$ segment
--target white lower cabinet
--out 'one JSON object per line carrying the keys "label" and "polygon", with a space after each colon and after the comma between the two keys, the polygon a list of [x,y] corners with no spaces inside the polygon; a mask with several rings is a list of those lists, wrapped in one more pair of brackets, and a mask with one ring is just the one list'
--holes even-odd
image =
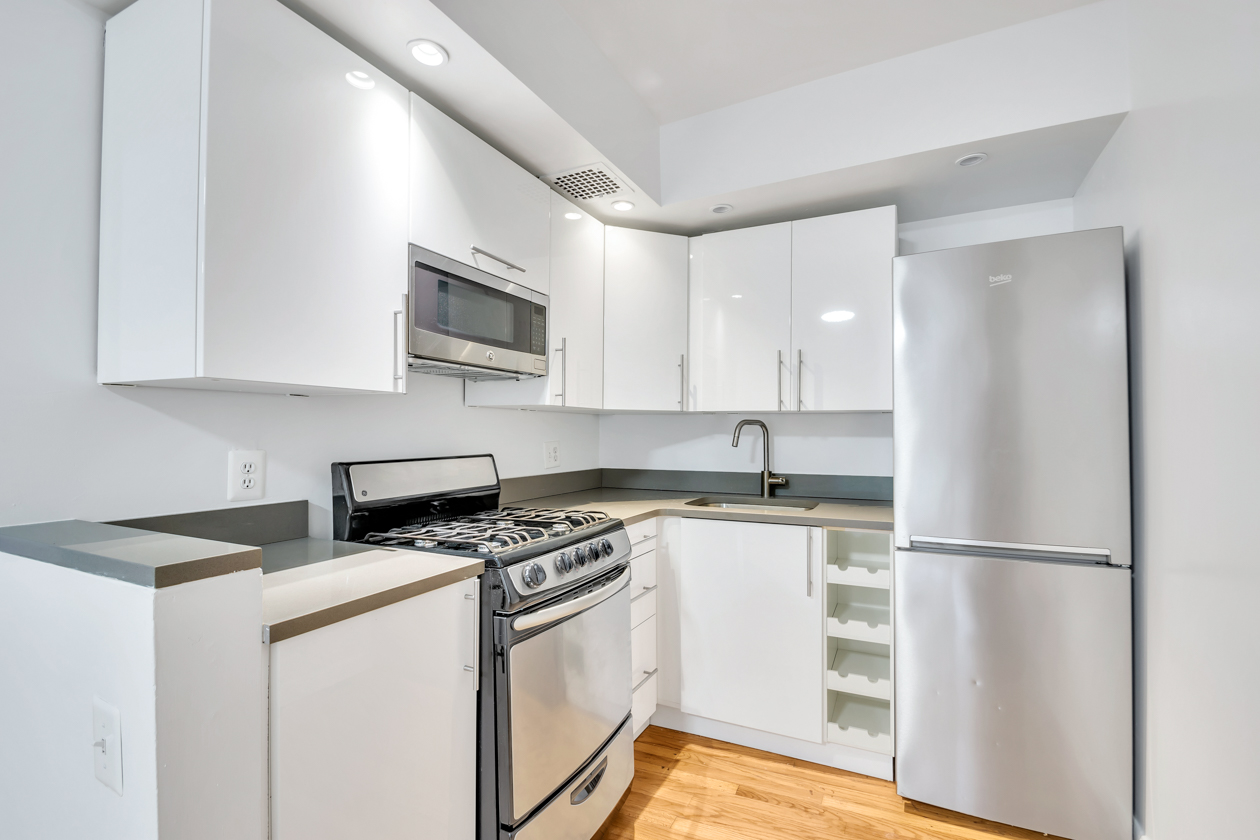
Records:
{"label": "white lower cabinet", "polygon": [[626,527],[632,541],[631,582],[631,634],[633,702],[632,707],[632,724],[636,738],[646,728],[657,708],[657,674],[658,664],[657,617],[656,520]]}
{"label": "white lower cabinet", "polygon": [[473,578],[270,645],[270,803],[272,840],[342,840],[349,837],[370,837],[376,840],[470,840],[475,830],[478,580]]}
{"label": "white lower cabinet", "polygon": [[823,742],[823,610],[826,586],[822,583],[821,530],[801,526],[694,519],[681,520],[681,556],[675,560],[681,573],[677,586],[680,710],[685,713],[819,744]]}

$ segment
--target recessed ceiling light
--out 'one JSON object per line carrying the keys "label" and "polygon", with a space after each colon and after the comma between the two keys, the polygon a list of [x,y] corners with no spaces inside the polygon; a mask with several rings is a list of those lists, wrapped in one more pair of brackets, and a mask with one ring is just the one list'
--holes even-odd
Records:
{"label": "recessed ceiling light", "polygon": [[624,200],[619,200],[612,202],[612,208],[616,210],[625,212],[633,209],[635,205],[632,202]]}
{"label": "recessed ceiling light", "polygon": [[856,314],[851,311],[839,310],[824,313],[821,317],[826,322],[834,323],[846,321],[854,318]]}
{"label": "recessed ceiling light", "polygon": [[734,299],[740,299],[744,296],[737,294],[730,296]]}
{"label": "recessed ceiling light", "polygon": [[733,205],[726,203],[720,203],[710,207],[710,212],[717,214],[722,214],[727,213],[733,210]]}
{"label": "recessed ceiling light", "polygon": [[418,39],[407,43],[414,58],[421,63],[430,66],[439,66],[446,63],[449,59],[449,55],[443,47],[435,42],[425,39]]}
{"label": "recessed ceiling light", "polygon": [[565,218],[569,220],[580,220],[584,216],[578,212],[566,212],[564,215]]}
{"label": "recessed ceiling light", "polygon": [[346,79],[348,83],[357,88],[363,90],[369,90],[375,87],[375,82],[368,74],[361,71],[352,71],[346,74]]}
{"label": "recessed ceiling light", "polygon": [[984,162],[988,157],[987,153],[974,153],[961,157],[954,162],[959,166],[965,167],[974,166]]}

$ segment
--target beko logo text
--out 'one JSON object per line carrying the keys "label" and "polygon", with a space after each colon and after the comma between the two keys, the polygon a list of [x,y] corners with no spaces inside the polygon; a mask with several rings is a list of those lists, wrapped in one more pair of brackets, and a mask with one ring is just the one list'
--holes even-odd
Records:
{"label": "beko logo text", "polygon": [[1000,274],[995,276],[991,275],[989,277],[989,282],[990,286],[993,286],[1011,282],[1013,278],[1013,276],[1009,274]]}

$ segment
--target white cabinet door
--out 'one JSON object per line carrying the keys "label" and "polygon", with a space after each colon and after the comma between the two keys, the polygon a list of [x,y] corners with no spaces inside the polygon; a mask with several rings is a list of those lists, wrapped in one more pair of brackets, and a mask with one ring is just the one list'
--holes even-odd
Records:
{"label": "white cabinet door", "polygon": [[693,408],[702,411],[776,411],[786,408],[791,325],[792,233],[791,222],[704,235],[691,239],[690,318],[690,375],[694,398]]}
{"label": "white cabinet door", "polygon": [[271,840],[342,840],[353,837],[393,840],[473,838],[475,827],[477,671],[476,666],[477,579],[443,588],[273,644],[270,649]]}
{"label": "white cabinet door", "polygon": [[[108,25],[102,177],[99,376],[101,381],[280,392],[401,391],[399,317],[407,277],[407,91],[276,0],[218,0],[208,5],[142,0],[110,20]],[[347,73],[359,72],[371,88],[349,84]]]}
{"label": "white cabinet door", "polygon": [[411,242],[543,293],[548,293],[550,188],[419,96],[411,94]]}
{"label": "white cabinet door", "polygon": [[605,230],[604,408],[658,411],[682,410],[687,332],[688,241],[686,237],[608,226]]}
{"label": "white cabinet door", "polygon": [[554,192],[551,196],[550,286],[548,312],[549,370],[548,377],[510,381],[466,382],[464,404],[472,406],[526,407],[543,405],[590,409],[601,409],[603,400],[604,312],[604,225]]}
{"label": "white cabinet door", "polygon": [[[662,602],[661,611],[677,608],[679,709],[686,713],[821,744],[824,721],[824,641],[823,608],[826,587],[821,578],[821,541],[818,530],[799,526],[692,519],[681,520],[681,555],[670,559],[677,572],[677,591]],[[661,665],[666,668],[667,633],[662,635]]]}
{"label": "white cabinet door", "polygon": [[891,206],[792,222],[792,347],[793,409],[808,411],[892,411],[892,263],[897,247],[897,207]]}

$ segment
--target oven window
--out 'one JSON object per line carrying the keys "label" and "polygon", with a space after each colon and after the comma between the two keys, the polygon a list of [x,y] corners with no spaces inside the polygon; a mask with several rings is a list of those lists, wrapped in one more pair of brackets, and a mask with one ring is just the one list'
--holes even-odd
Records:
{"label": "oven window", "polygon": [[545,308],[530,301],[417,262],[414,266],[413,301],[413,325],[420,330],[524,353],[536,352],[536,344],[545,354]]}

